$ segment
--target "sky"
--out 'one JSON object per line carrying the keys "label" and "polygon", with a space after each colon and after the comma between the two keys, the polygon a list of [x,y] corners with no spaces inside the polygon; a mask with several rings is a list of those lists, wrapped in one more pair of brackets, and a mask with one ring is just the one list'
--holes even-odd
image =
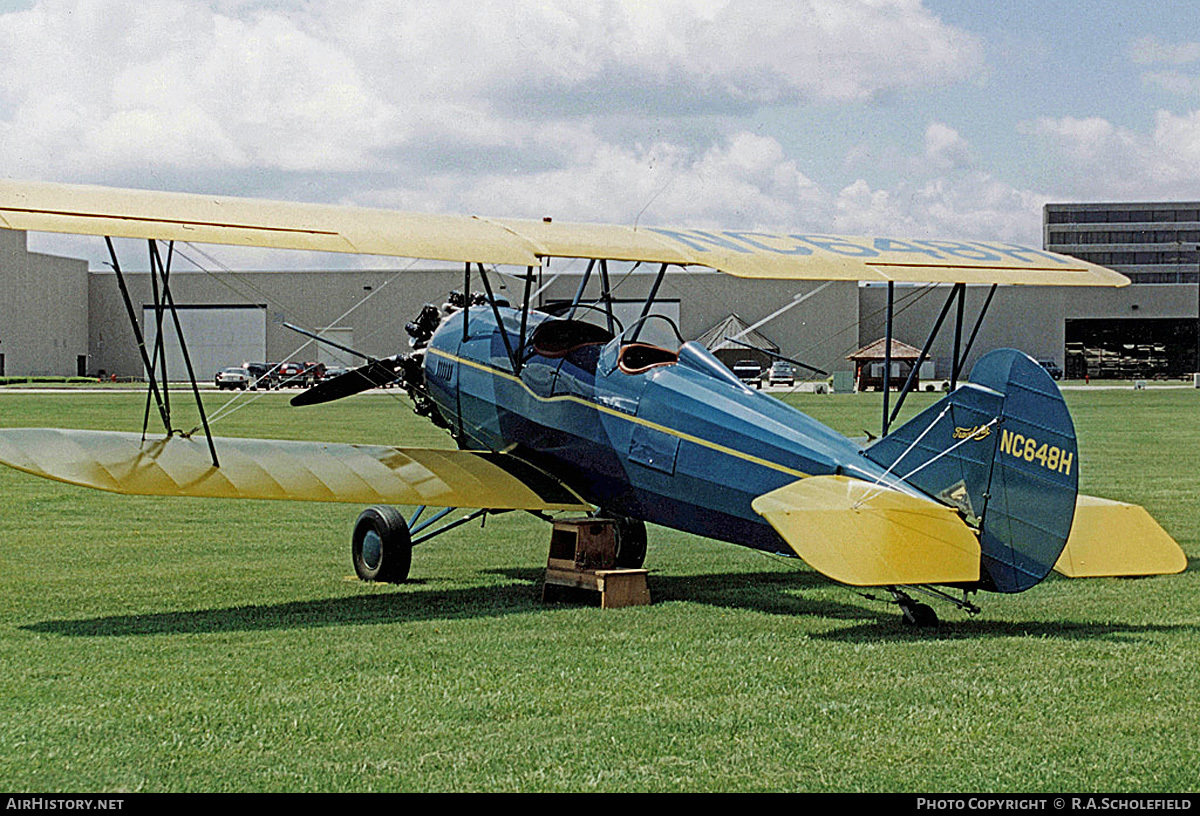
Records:
{"label": "sky", "polygon": [[[1200,7],[1192,0],[1056,2],[1052,0],[561,0],[554,2],[428,0],[297,0],[0,0],[0,176],[438,212],[630,224],[1012,241],[1041,245],[1041,207],[1047,201],[1200,199]],[[33,236],[30,248],[95,257],[96,241]],[[244,250],[223,250],[222,263],[241,268],[280,265]],[[300,254],[294,263],[322,264]]]}

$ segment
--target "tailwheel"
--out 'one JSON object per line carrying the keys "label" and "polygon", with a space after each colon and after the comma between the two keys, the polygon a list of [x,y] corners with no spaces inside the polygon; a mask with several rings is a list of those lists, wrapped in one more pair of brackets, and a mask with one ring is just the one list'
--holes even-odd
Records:
{"label": "tailwheel", "polygon": [[906,602],[902,601],[900,605],[902,613],[902,620],[904,624],[917,628],[933,628],[939,626],[939,620],[936,613],[932,607],[926,604],[913,601]]}
{"label": "tailwheel", "polygon": [[356,573],[361,580],[378,582],[401,583],[407,579],[411,564],[412,538],[404,518],[394,507],[380,505],[370,507],[361,513],[354,527],[352,537],[352,557]]}
{"label": "tailwheel", "polygon": [[[932,628],[938,626],[939,620],[935,611],[931,606],[917,601],[907,593],[895,587],[887,587],[893,596],[893,603],[899,606],[902,614],[901,620],[904,625],[916,628]],[[917,587],[923,591],[934,591],[927,588]]]}

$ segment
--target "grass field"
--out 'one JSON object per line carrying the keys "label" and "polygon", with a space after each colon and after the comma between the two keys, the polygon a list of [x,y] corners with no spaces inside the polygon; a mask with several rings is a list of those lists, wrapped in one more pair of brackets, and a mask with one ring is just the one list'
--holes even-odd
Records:
{"label": "grass field", "polygon": [[[544,523],[513,513],[458,529],[415,550],[412,582],[396,587],[351,581],[348,534],[359,508],[348,505],[151,499],[88,491],[0,470],[0,789],[36,791],[1195,791],[1200,784],[1200,585],[1197,570],[1152,579],[1070,581],[1055,576],[1020,596],[986,596],[978,619],[942,606],[940,629],[917,632],[901,627],[896,609],[824,580],[801,564],[652,527],[648,563],[653,606],[619,610],[542,604],[539,583],[549,540]],[[1199,557],[1200,393],[1190,390],[1067,391],[1079,432],[1083,490],[1146,505],[1193,559]],[[301,411],[272,393],[218,423],[216,433],[444,446],[449,440],[392,396],[367,396]],[[0,425],[139,429],[144,397],[116,391],[97,394],[0,395]],[[878,427],[878,396],[792,396],[788,400],[851,436]]]}

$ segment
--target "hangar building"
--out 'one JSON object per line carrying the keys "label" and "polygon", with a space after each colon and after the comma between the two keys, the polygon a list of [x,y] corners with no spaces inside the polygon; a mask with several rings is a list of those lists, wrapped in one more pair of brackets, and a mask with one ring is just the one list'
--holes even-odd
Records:
{"label": "hangar building", "polygon": [[88,368],[89,278],[86,261],[27,252],[26,233],[0,229],[0,375],[65,375],[91,373]]}
{"label": "hangar building", "polygon": [[1044,247],[1112,268],[1131,278],[1129,307],[1104,316],[1084,314],[1067,317],[1064,329],[1066,376],[1119,377],[1127,378],[1176,377],[1200,370],[1200,221],[1200,202],[1046,204],[1044,211]]}
{"label": "hangar building", "polygon": [[[1046,248],[1107,264],[1133,278],[1133,285],[1120,289],[1009,286],[998,288],[966,365],[993,348],[1014,347],[1062,366],[1070,376],[1181,376],[1200,368],[1196,347],[1200,283],[1200,204],[1049,204],[1044,211]],[[462,288],[462,267],[406,269],[399,260],[392,270],[229,272],[172,271],[171,284],[199,380],[208,380],[218,368],[253,361],[320,360],[332,365],[354,362],[281,326],[285,320],[372,355],[386,356],[408,348],[404,327],[427,302],[440,303],[449,291]],[[114,272],[106,269],[88,270],[84,261],[27,252],[24,233],[0,230],[0,375],[111,375],[140,378],[143,370]],[[886,285],[747,280],[705,270],[670,271],[659,293],[660,310],[677,319],[685,339],[694,339],[735,315],[778,347],[781,354],[832,372],[853,370],[845,356],[884,335]],[[951,287],[897,285],[894,338],[920,348]],[[650,288],[654,270],[613,265],[612,279],[619,310],[630,316]],[[585,265],[556,259],[540,273],[541,303],[572,297]],[[125,272],[135,310],[146,335],[155,336],[150,274]],[[935,378],[948,378],[954,328],[945,326],[931,350]],[[988,296],[989,286],[968,286],[965,298],[967,332]],[[519,284],[510,277],[499,295],[519,300]],[[172,378],[183,377],[183,366],[167,361]],[[171,328],[163,329],[169,347]]]}

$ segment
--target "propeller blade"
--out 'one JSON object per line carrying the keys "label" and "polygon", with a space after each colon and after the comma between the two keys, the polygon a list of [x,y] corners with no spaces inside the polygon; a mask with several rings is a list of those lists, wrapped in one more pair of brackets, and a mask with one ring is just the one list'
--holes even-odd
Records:
{"label": "propeller blade", "polygon": [[292,398],[289,403],[294,406],[304,406],[320,404],[356,394],[391,383],[402,377],[403,370],[400,356],[379,360],[375,360],[338,376],[321,382]]}

